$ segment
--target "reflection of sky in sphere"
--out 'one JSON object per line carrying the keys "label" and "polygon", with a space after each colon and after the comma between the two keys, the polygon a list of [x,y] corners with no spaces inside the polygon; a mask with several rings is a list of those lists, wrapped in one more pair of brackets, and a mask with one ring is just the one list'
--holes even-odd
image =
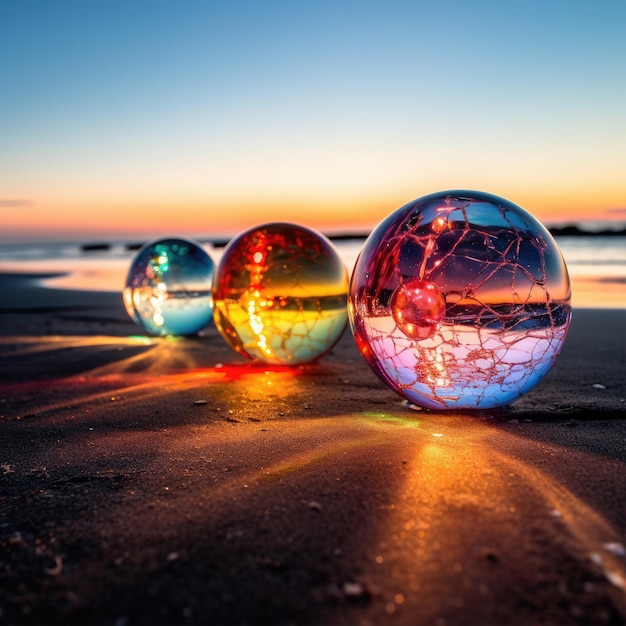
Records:
{"label": "reflection of sky in sphere", "polygon": [[126,308],[133,320],[143,326],[152,335],[189,335],[197,333],[211,321],[213,314],[213,303],[211,289],[214,266],[212,259],[200,245],[190,240],[173,238],[159,240],[146,244],[137,254],[129,270],[123,295]]}
{"label": "reflection of sky in sphere", "polygon": [[[553,364],[563,344],[570,317],[570,286],[566,268],[556,242],[541,224],[521,208],[501,198],[487,194],[459,191],[425,196],[394,212],[371,233],[354,268],[350,292],[351,322],[357,343],[372,369],[395,390],[417,404],[433,408],[483,408],[511,403],[539,382]],[[446,306],[442,314],[432,315],[437,292]],[[423,297],[427,286],[430,297]]]}

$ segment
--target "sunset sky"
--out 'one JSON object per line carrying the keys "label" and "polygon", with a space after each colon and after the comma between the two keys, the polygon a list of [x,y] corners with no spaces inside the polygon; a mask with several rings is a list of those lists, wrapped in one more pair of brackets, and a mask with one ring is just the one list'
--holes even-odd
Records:
{"label": "sunset sky", "polygon": [[371,229],[392,210],[419,196],[443,189],[479,189],[506,197],[548,224],[588,219],[626,221],[626,1],[528,0],[523,2],[440,0],[338,2],[168,0],[0,0],[0,241],[169,235],[202,236],[233,234],[258,223],[275,220],[296,221],[328,232]]}

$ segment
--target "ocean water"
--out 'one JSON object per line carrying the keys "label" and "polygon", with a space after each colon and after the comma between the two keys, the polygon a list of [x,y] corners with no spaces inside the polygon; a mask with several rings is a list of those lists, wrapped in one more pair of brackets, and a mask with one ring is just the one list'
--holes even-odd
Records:
{"label": "ocean water", "polygon": [[[43,281],[49,287],[114,291],[121,291],[130,262],[136,253],[136,249],[124,242],[115,242],[94,246],[86,246],[76,242],[45,242],[33,244],[0,243],[0,272],[55,275]],[[567,265],[572,283],[572,302],[575,307],[598,308],[626,308],[626,236],[565,236],[556,238]],[[335,244],[350,273],[364,242],[362,238],[336,240]],[[215,262],[219,262],[223,249],[208,242],[202,242]]]}
{"label": "ocean water", "polygon": [[557,238],[557,242],[565,259],[570,275],[575,276],[604,277],[612,277],[626,279],[626,237],[616,236],[568,236]]}

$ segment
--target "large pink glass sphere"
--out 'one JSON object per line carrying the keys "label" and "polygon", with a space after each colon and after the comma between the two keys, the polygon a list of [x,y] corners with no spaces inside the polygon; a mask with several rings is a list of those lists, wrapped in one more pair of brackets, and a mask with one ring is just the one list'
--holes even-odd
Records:
{"label": "large pink glass sphere", "polygon": [[357,345],[373,371],[394,390],[415,405],[433,409],[490,408],[509,404],[538,384],[552,366],[563,346],[571,317],[569,276],[558,246],[546,228],[522,208],[502,198],[476,191],[447,191],[424,196],[398,209],[376,227],[364,244],[352,274],[349,297],[350,322]]}
{"label": "large pink glass sphere", "polygon": [[314,361],[329,351],[337,342],[347,325],[348,272],[333,244],[322,234],[300,225],[288,223],[269,223],[248,230],[240,234],[229,243],[218,265],[214,278],[214,318],[216,326],[229,345],[240,354],[255,360],[278,364],[300,364]]}

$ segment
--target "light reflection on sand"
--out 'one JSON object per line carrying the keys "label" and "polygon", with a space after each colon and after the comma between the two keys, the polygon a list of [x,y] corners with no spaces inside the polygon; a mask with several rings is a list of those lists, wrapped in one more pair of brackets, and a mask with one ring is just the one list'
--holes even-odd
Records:
{"label": "light reflection on sand", "polygon": [[[519,581],[524,572],[506,573],[506,564],[524,555],[545,570],[561,558],[560,550],[576,559],[593,561],[606,580],[623,590],[626,583],[624,563],[607,549],[617,531],[596,511],[550,474],[550,466],[564,455],[581,466],[594,463],[593,455],[554,445],[541,445],[546,460],[523,461],[531,454],[528,440],[465,414],[436,416],[424,414],[421,419],[406,419],[405,428],[399,419],[394,419],[392,428],[401,430],[407,453],[402,469],[406,479],[389,511],[378,537],[368,548],[372,561],[378,563],[373,584],[397,588],[403,592],[403,602],[418,610],[424,596],[439,597],[440,603],[434,606],[433,617],[444,614],[457,601],[471,612],[473,599],[496,610],[500,591],[505,592],[511,582],[505,578],[510,575]],[[368,415],[367,421],[382,431],[390,429],[389,418]],[[515,527],[516,541],[511,542],[510,532]],[[552,543],[552,552],[545,550]],[[430,621],[422,614],[425,624]]]}
{"label": "light reflection on sand", "polygon": [[[361,564],[358,579],[363,588],[376,595],[367,612],[371,623],[388,623],[388,616],[397,612],[408,623],[443,623],[448,614],[461,607],[470,615],[496,615],[504,594],[536,593],[539,598],[579,584],[579,572],[586,571],[596,593],[615,593],[626,576],[622,562],[605,547],[621,537],[599,513],[550,473],[551,465],[564,456],[574,467],[604,462],[592,454],[518,437],[505,427],[467,415],[410,414],[393,408],[380,412],[339,414],[327,419],[294,415],[255,424],[235,412],[242,404],[237,395],[244,391],[260,401],[268,373],[259,370],[229,381],[234,387],[218,401],[227,422],[186,422],[191,406],[166,428],[161,425],[150,437],[133,425],[133,414],[146,400],[167,402],[167,398],[202,397],[216,372],[167,377],[167,384],[155,379],[117,391],[89,392],[89,380],[85,386],[84,405],[61,403],[44,407],[54,419],[79,420],[84,427],[78,436],[88,445],[59,442],[60,457],[65,447],[73,449],[72,464],[87,467],[99,453],[105,453],[109,464],[129,455],[129,450],[140,450],[146,463],[128,485],[129,492],[102,512],[102,528],[147,512],[140,507],[149,507],[150,527],[133,526],[138,542],[160,535],[187,536],[209,524],[228,535],[228,541],[249,536],[251,523],[281,531],[265,539],[270,555],[292,542],[294,553],[301,544],[301,516],[314,515],[324,527],[342,532],[336,548]],[[352,545],[350,536],[358,530],[344,527],[356,494],[368,540]],[[288,379],[279,371],[281,390],[292,398],[303,387],[296,376]],[[285,511],[292,508],[300,512],[293,527]],[[159,512],[184,511],[173,520]],[[115,397],[115,418],[106,408]],[[164,484],[168,498],[154,496]],[[37,422],[31,418],[23,427],[34,430]],[[373,485],[371,498],[364,485]],[[567,572],[557,569],[567,563]]]}

